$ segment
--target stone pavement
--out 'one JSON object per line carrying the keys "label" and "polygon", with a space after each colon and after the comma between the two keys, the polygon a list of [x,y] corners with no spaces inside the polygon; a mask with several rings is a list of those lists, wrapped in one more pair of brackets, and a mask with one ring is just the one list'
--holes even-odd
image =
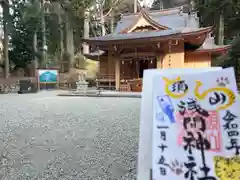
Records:
{"label": "stone pavement", "polygon": [[37,94],[10,94],[0,95],[0,138],[2,142],[0,145],[0,179],[3,180],[130,180],[135,179],[138,140],[139,118],[140,99],[120,98],[102,98],[82,97],[76,98],[55,96],[61,92],[50,91],[52,92],[41,92]]}

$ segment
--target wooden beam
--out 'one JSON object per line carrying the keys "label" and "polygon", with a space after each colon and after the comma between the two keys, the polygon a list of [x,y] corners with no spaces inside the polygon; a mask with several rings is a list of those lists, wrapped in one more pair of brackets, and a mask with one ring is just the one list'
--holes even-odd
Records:
{"label": "wooden beam", "polygon": [[[125,43],[121,44],[103,45],[99,46],[101,50],[106,51],[108,51],[110,47],[111,48],[113,53],[116,54],[123,54],[125,49],[126,50],[133,49],[133,52],[135,48],[143,48],[149,50],[151,52],[157,52],[164,51],[166,48],[166,44],[168,44],[168,41],[166,40],[162,41],[155,42],[157,41],[151,42],[149,43],[148,41],[146,44],[146,42],[126,44]],[[174,46],[175,46],[179,43],[178,42],[184,41],[182,40],[181,40],[176,39],[172,40]]]}
{"label": "wooden beam", "polygon": [[136,52],[138,53],[133,52],[131,53],[124,53],[119,56],[122,58],[129,57],[144,56],[157,56],[157,53],[153,52]]}

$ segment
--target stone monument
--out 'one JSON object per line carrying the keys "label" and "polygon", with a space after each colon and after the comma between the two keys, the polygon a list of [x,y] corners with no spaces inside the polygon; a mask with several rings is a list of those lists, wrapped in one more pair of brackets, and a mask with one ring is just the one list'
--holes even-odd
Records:
{"label": "stone monument", "polygon": [[76,88],[76,93],[83,93],[85,94],[87,92],[88,88],[88,84],[89,84],[86,80],[86,73],[82,72],[80,73],[79,74],[77,83],[76,81],[77,90]]}

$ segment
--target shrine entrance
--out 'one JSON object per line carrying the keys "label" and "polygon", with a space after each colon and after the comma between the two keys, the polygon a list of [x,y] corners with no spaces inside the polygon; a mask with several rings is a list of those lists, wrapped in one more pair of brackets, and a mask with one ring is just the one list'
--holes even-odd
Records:
{"label": "shrine entrance", "polygon": [[157,57],[155,56],[142,56],[140,57],[135,57],[132,62],[132,66],[129,67],[130,73],[132,74],[129,74],[132,78],[128,80],[128,82],[130,85],[130,87],[131,91],[136,92],[141,92],[142,88],[142,80],[144,72],[144,70],[149,69],[156,69],[157,67]]}
{"label": "shrine entrance", "polygon": [[139,68],[136,70],[140,71],[138,72],[139,76],[139,78],[143,78],[143,74],[144,70],[149,69],[155,69],[157,68],[156,57],[153,58],[145,60],[141,60],[141,58],[138,63],[139,63]]}
{"label": "shrine entrance", "polygon": [[136,78],[141,78],[139,79],[143,78],[143,74],[144,70],[149,69],[156,69],[157,67],[157,58],[155,57],[138,57],[135,61],[136,65],[136,69],[138,77]]}
{"label": "shrine entrance", "polygon": [[139,78],[143,78],[143,73],[145,69],[148,69],[148,61],[140,61],[139,64],[139,70],[138,68],[139,72],[138,75],[139,73]]}

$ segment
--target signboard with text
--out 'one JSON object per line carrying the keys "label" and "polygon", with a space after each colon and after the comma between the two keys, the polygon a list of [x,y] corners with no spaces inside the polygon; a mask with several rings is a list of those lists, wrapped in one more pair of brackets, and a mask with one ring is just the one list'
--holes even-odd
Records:
{"label": "signboard with text", "polygon": [[183,74],[179,75],[167,74],[160,76],[153,77],[153,121],[152,154],[152,180],[167,180],[171,179],[184,180],[240,180],[240,136],[239,132],[240,120],[240,110],[239,112],[240,103],[237,97],[238,93],[233,68],[228,69],[213,71],[191,74]]}
{"label": "signboard with text", "polygon": [[[212,71],[220,70],[223,68],[219,67],[211,67],[207,68],[185,68],[163,69],[152,69],[144,70],[143,86],[141,96],[142,96],[141,101],[140,125],[139,136],[138,160],[137,171],[137,180],[142,180],[151,179],[152,161],[152,144],[153,120],[152,122],[153,116],[153,79],[156,75],[157,76],[159,77],[172,74],[182,75],[180,74],[192,74],[196,73]],[[159,87],[157,88],[161,88],[163,87]]]}

